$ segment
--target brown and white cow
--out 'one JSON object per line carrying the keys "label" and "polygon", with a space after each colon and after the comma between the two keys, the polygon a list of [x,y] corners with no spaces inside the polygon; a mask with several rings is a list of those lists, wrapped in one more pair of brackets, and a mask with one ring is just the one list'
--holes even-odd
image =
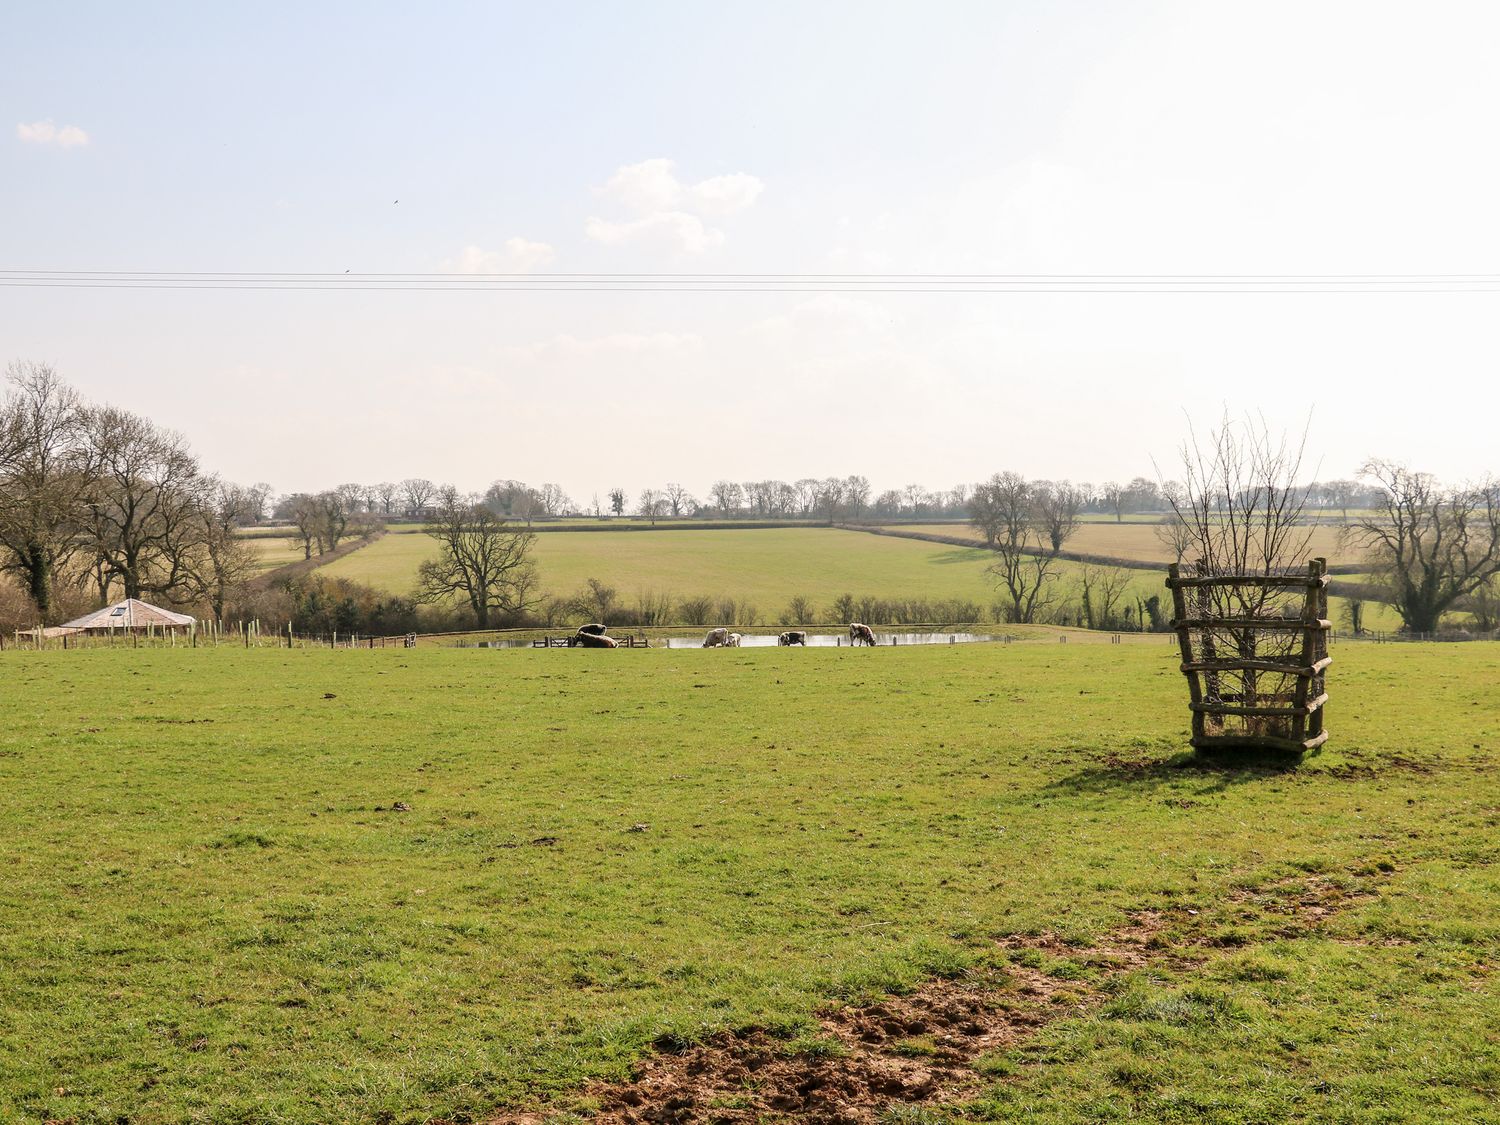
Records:
{"label": "brown and white cow", "polygon": [[580,635],[587,634],[597,636],[604,636],[607,632],[607,626],[600,623],[591,623],[580,626],[576,632]]}
{"label": "brown and white cow", "polygon": [[861,623],[856,622],[849,625],[849,633],[851,645],[858,645],[862,644],[872,646],[876,644],[873,632],[869,626]]}
{"label": "brown and white cow", "polygon": [[726,627],[718,627],[713,629],[706,635],[702,647],[723,647],[728,645],[729,631]]}
{"label": "brown and white cow", "polygon": [[575,638],[576,646],[590,648],[613,649],[618,647],[618,642],[613,638],[603,635],[579,632]]}
{"label": "brown and white cow", "polygon": [[783,646],[800,645],[805,647],[807,635],[806,631],[786,631],[779,634],[778,639],[778,645]]}

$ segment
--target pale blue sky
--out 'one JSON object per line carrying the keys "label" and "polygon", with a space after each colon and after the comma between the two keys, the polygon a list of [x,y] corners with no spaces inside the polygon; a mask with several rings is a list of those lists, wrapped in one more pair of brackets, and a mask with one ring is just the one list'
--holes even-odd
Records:
{"label": "pale blue sky", "polygon": [[[1500,161],[1493,142],[1500,96],[1500,11],[1492,5],[1105,3],[371,6],[27,5],[7,13],[0,68],[0,269],[303,271],[1326,273],[1500,273]],[[1001,469],[1095,481],[1168,467],[1190,415],[1208,421],[1223,407],[1263,409],[1273,424],[1299,426],[1315,386],[1313,454],[1332,477],[1379,453],[1455,478],[1497,467],[1484,423],[1498,416],[1496,293],[1281,296],[337,293],[0,289],[0,358],[48,359],[87,393],[147,412],[187,434],[210,468],[290,489],[420,474],[478,489],[496,477],[558,481],[579,500],[611,487],[864,472],[880,489],[918,481],[941,488]],[[1427,413],[1394,386],[1408,380],[1457,397]],[[615,448],[558,442],[592,428]]]}

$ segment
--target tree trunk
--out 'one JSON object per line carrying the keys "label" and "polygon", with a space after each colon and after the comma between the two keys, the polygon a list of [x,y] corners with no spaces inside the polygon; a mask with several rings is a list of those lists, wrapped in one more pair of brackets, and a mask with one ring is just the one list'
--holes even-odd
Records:
{"label": "tree trunk", "polygon": [[36,604],[44,621],[51,609],[51,566],[45,547],[39,543],[28,543],[23,565],[26,577],[27,592]]}

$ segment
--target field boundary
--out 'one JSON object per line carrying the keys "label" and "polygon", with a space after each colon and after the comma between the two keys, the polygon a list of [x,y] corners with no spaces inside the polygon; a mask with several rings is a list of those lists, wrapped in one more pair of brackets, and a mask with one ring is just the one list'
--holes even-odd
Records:
{"label": "field boundary", "polygon": [[262,591],[306,575],[324,566],[347,556],[383,538],[387,533],[384,529],[374,531],[326,553],[284,565],[265,572],[250,580],[247,584],[251,590]]}
{"label": "field boundary", "polygon": [[[875,524],[845,523],[832,526],[848,530],[883,536],[896,537],[994,552],[995,548],[981,541],[969,538],[895,529]],[[1165,575],[1167,561],[1150,561],[1061,550],[1054,556],[1060,560],[1090,565],[1114,566],[1126,569],[1158,571]],[[1327,567],[1328,574],[1355,574],[1367,569],[1357,564],[1343,564]],[[1034,556],[1044,553],[1024,548],[1021,553]],[[1336,591],[1330,590],[1336,596],[1354,596],[1347,594],[1339,595]]]}

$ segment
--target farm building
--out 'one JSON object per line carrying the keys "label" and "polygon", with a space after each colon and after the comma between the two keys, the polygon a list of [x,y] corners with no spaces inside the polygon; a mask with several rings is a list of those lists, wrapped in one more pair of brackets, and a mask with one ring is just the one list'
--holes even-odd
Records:
{"label": "farm building", "polygon": [[110,605],[46,631],[46,635],[53,636],[80,634],[93,635],[113,635],[117,633],[146,633],[191,632],[196,620],[191,616],[164,609],[134,598],[128,598],[120,602]]}

